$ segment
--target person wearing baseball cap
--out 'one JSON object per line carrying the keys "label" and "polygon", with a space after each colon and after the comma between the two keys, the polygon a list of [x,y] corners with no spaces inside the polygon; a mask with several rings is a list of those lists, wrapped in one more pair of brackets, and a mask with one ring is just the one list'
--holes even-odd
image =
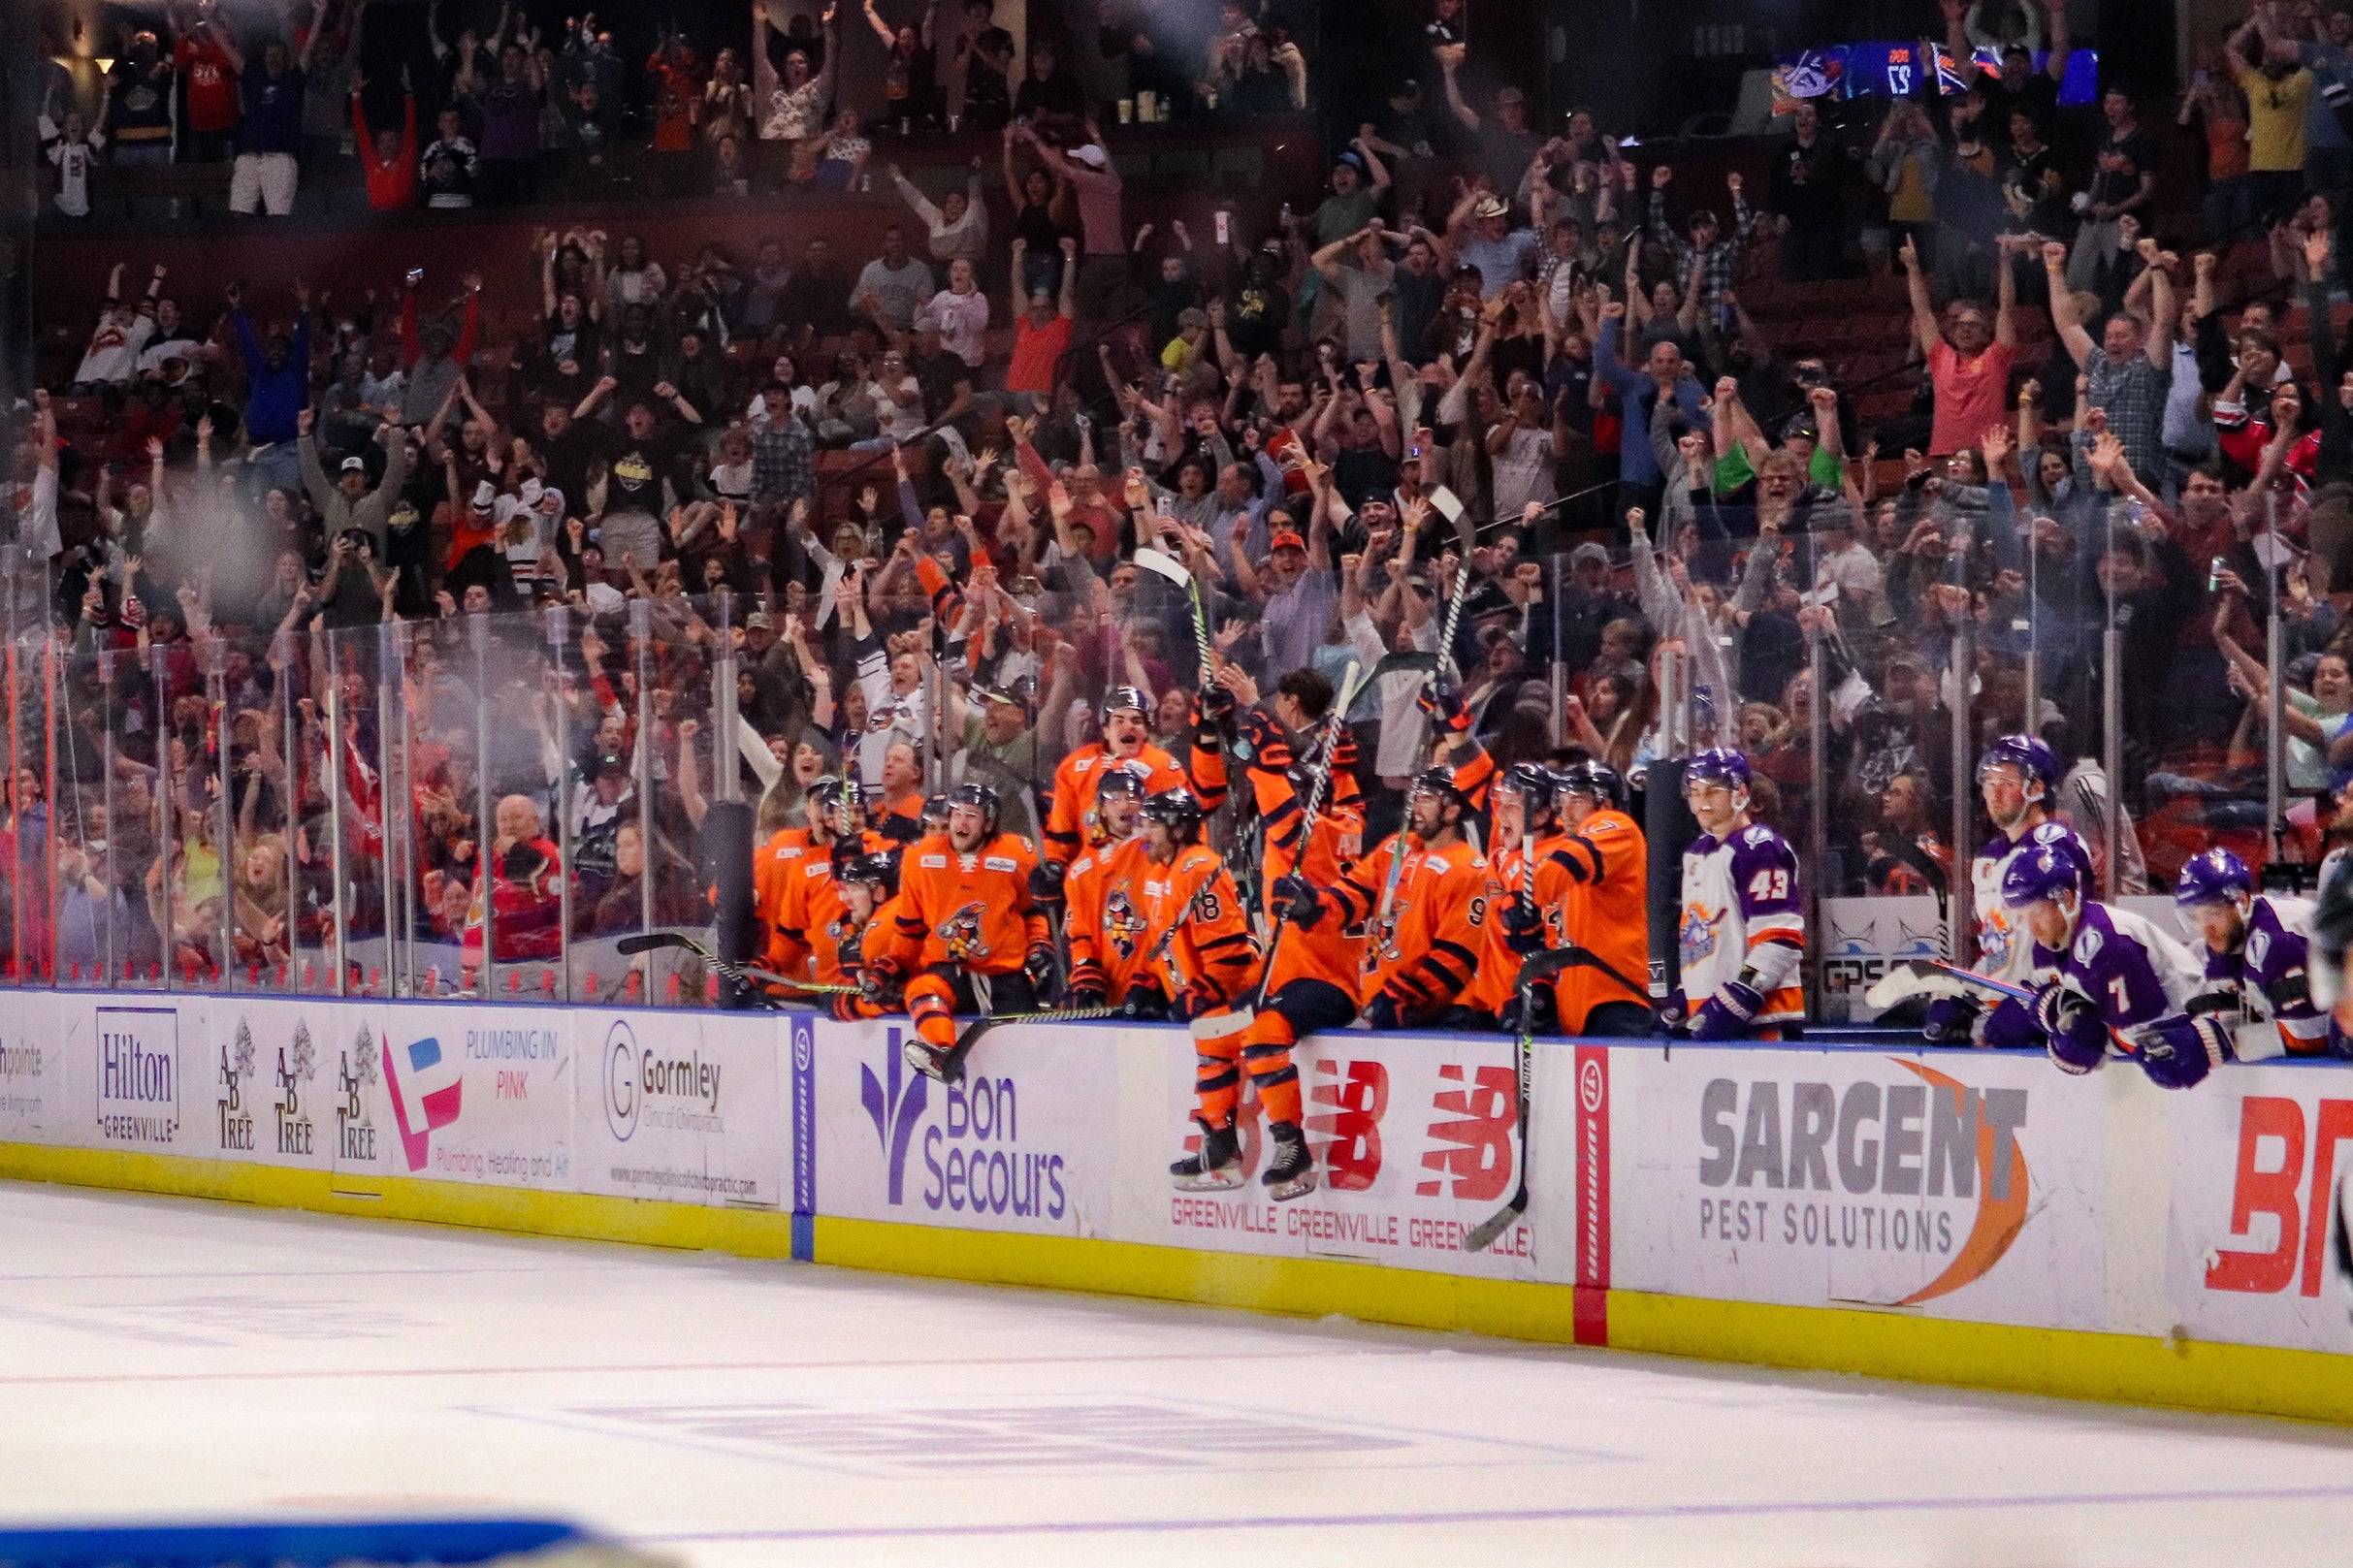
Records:
{"label": "person wearing baseball cap", "polygon": [[1532,277],[1541,244],[1533,229],[1511,229],[1508,203],[1494,192],[1475,185],[1457,205],[1448,218],[1448,233],[1461,263],[1478,271],[1483,301],[1493,301],[1513,283]]}

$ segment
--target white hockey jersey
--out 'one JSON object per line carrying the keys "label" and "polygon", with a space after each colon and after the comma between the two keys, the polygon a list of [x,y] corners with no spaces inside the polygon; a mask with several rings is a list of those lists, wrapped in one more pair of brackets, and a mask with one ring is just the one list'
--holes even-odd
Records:
{"label": "white hockey jersey", "polygon": [[1722,840],[1703,833],[1684,854],[1678,939],[1682,993],[1692,1012],[1726,983],[1741,979],[1744,970],[1756,971],[1755,983],[1764,1002],[1754,1022],[1764,1024],[1803,1020],[1804,1003],[1799,974],[1804,944],[1803,898],[1796,857],[1786,841],[1770,827],[1750,823]]}

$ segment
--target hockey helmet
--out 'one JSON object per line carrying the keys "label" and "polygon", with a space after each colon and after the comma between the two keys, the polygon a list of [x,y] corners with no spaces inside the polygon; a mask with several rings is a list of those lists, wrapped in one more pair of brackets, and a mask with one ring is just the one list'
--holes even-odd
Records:
{"label": "hockey helmet", "polygon": [[1124,761],[1113,765],[1104,771],[1097,785],[1097,799],[1112,797],[1142,800],[1148,794],[1149,770],[1140,762]]}
{"label": "hockey helmet", "polygon": [[1467,812],[1471,804],[1469,797],[1457,784],[1453,770],[1440,765],[1433,765],[1424,769],[1413,778],[1408,793],[1408,799],[1420,794],[1432,794]]}
{"label": "hockey helmet", "polygon": [[875,889],[875,897],[878,903],[895,895],[899,869],[898,855],[887,852],[869,852],[848,857],[837,863],[833,874],[838,883],[866,885]]}
{"label": "hockey helmet", "polygon": [[2040,781],[2046,795],[2057,785],[2060,775],[2058,760],[2051,747],[2038,736],[2020,733],[2001,736],[1982,753],[1975,777],[1982,787],[1989,768],[2005,765],[2017,768],[2022,780]]}
{"label": "hockey helmet", "polygon": [[1585,796],[1595,801],[1596,805],[1623,810],[1627,804],[1628,792],[1625,781],[1614,769],[1596,761],[1585,760],[1570,765],[1554,775],[1557,793]]}
{"label": "hockey helmet", "polygon": [[1560,776],[1543,763],[1524,761],[1511,765],[1496,783],[1495,789],[1516,795],[1523,803],[1524,820],[1532,826],[1550,823],[1557,812],[1556,796],[1561,786]]}
{"label": "hockey helmet", "polygon": [[1205,818],[1201,803],[1188,789],[1176,787],[1152,794],[1145,798],[1141,809],[1144,820],[1163,824],[1178,842],[1192,842],[1197,839]]}
{"label": "hockey helmet", "polygon": [[1119,686],[1109,688],[1098,707],[1098,721],[1107,725],[1113,714],[1121,712],[1134,712],[1141,722],[1149,723],[1153,706],[1150,697],[1142,688],[1131,686]]}
{"label": "hockey helmet", "polygon": [[2231,850],[2216,847],[2194,856],[2182,866],[2175,890],[2175,903],[2181,908],[2226,902],[2235,904],[2240,897],[2253,892],[2254,879],[2248,867]]}
{"label": "hockey helmet", "polygon": [[1001,804],[1000,792],[985,783],[968,782],[956,786],[948,793],[947,802],[949,808],[970,807],[978,810],[982,816],[983,840],[994,837],[998,831]]}
{"label": "hockey helmet", "polygon": [[2017,910],[2066,893],[2080,898],[2084,883],[2084,868],[2074,853],[2061,846],[2041,846],[2013,857],[2003,875],[2000,893],[2006,906]]}
{"label": "hockey helmet", "polygon": [[1684,781],[1686,790],[1698,784],[1720,784],[1733,791],[1736,797],[1745,799],[1750,791],[1753,775],[1748,759],[1741,752],[1728,748],[1715,748],[1696,752],[1685,764]]}

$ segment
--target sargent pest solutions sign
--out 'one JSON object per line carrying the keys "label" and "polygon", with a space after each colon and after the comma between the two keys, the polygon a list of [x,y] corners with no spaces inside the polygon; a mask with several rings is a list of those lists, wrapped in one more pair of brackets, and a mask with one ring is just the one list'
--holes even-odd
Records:
{"label": "sargent pest solutions sign", "polygon": [[1681,1047],[1618,1077],[1620,1115],[1631,1115],[1618,1191],[1616,1285],[1702,1297],[1922,1309],[1936,1315],[2095,1328],[2104,1325],[2104,1131],[2098,1096],[2072,1094],[2045,1061],[1951,1055],[1930,1058]]}

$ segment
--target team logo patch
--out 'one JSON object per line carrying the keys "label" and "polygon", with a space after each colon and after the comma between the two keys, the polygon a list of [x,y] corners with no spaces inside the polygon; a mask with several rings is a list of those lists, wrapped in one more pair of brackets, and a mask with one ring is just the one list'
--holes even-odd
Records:
{"label": "team logo patch", "polygon": [[1122,887],[1112,892],[1105,901],[1104,925],[1108,940],[1123,959],[1133,957],[1146,929],[1146,923]]}
{"label": "team logo patch", "polygon": [[937,927],[934,933],[944,944],[949,960],[960,963],[977,961],[988,957],[992,949],[983,939],[983,925],[987,905],[974,901],[962,907]]}
{"label": "team logo patch", "polygon": [[1720,912],[1710,911],[1704,904],[1693,902],[1686,905],[1679,933],[1679,950],[1682,964],[1688,968],[1711,956],[1717,949],[1717,926],[1722,917]]}

